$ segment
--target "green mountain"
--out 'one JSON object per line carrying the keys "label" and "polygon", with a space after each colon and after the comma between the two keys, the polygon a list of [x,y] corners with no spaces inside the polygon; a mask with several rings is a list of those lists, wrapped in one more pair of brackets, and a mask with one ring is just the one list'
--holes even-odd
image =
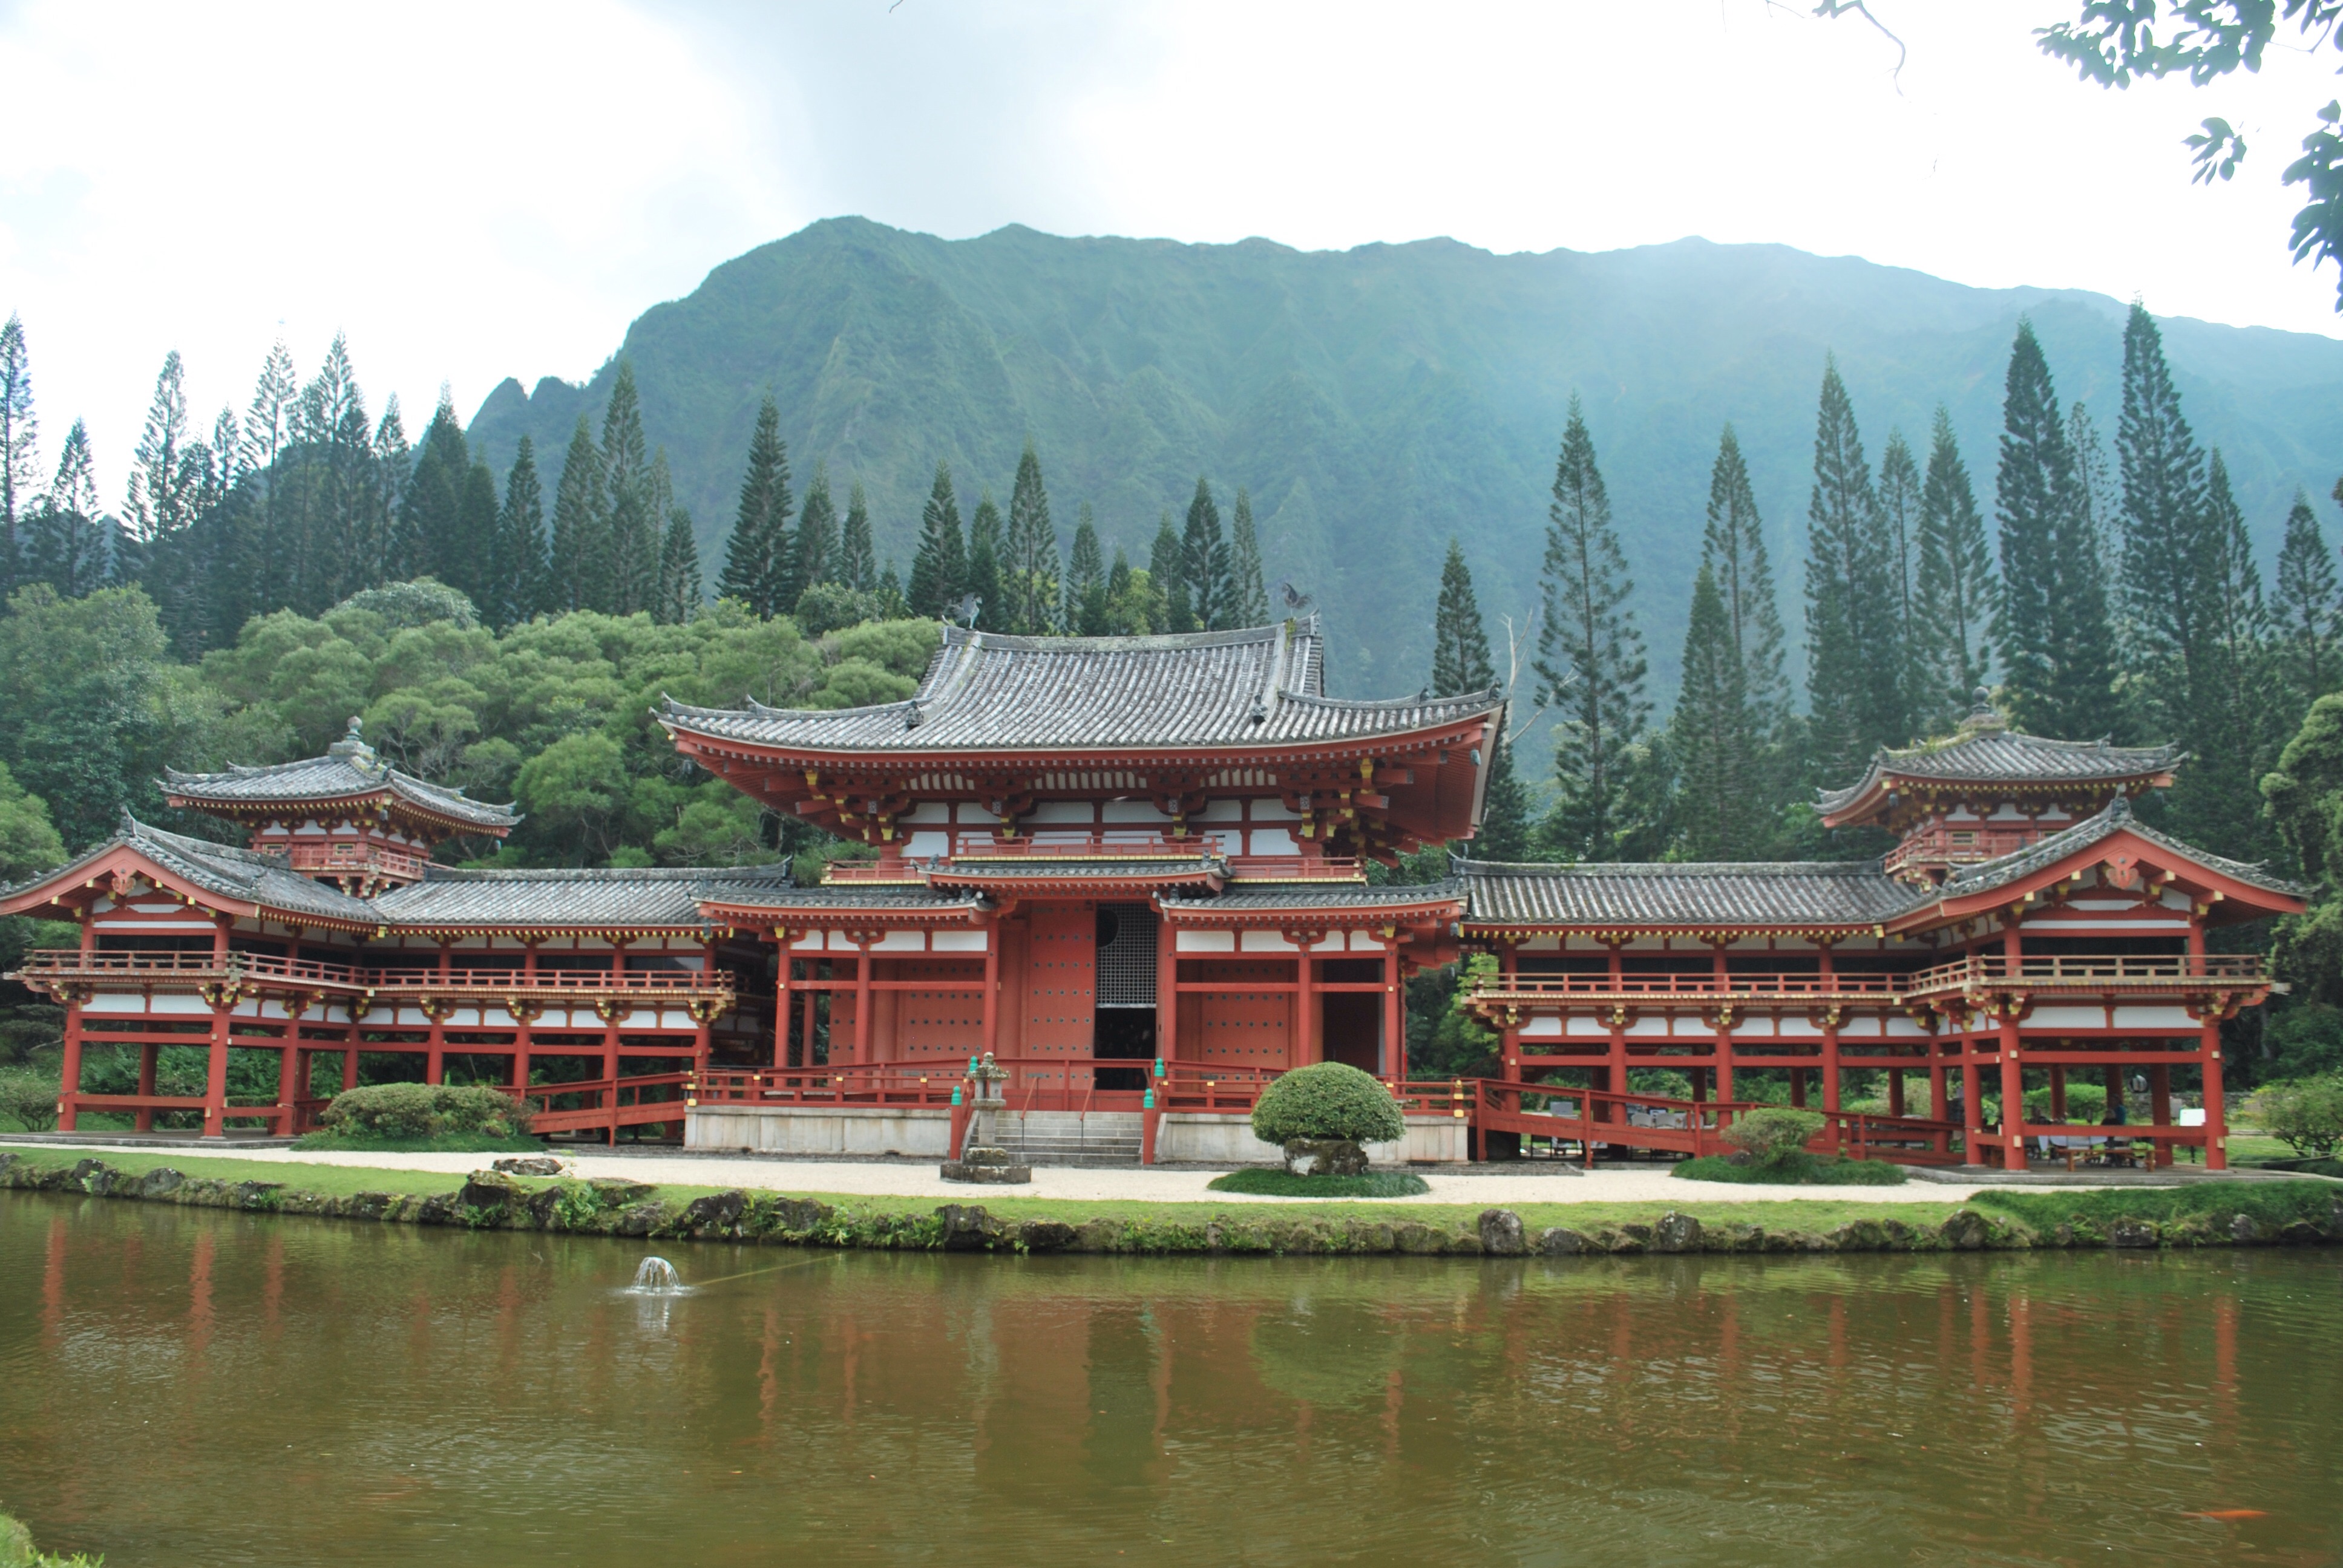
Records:
{"label": "green mountain", "polygon": [[[1583,397],[1635,577],[1658,698],[1672,691],[1719,426],[1736,424],[1784,579],[1785,618],[1795,629],[1817,389],[1826,350],[1836,353],[1875,464],[1891,427],[1924,451],[1932,407],[1946,402],[1989,506],[2004,367],[2017,317],[2031,316],[2066,400],[2084,399],[2112,441],[2123,306],[2099,294],[2029,288],[1982,290],[1859,260],[1693,239],[1615,252],[1500,256],[1443,239],[1313,254],[1256,239],[1228,246],[1048,236],[1018,226],[955,242],[843,217],[824,221],[717,267],[689,297],[651,307],[626,333],[650,440],[666,445],[713,578],[759,398],[775,395],[799,490],[816,458],[826,459],[838,496],[858,477],[869,487],[880,552],[906,569],[934,462],[950,461],[967,512],[985,487],[1004,503],[1023,440],[1037,442],[1062,538],[1087,500],[1105,538],[1141,562],[1161,511],[1182,512],[1201,472],[1226,499],[1240,484],[1252,490],[1270,581],[1287,576],[1327,613],[1337,685],[1353,696],[1410,691],[1424,679],[1440,563],[1449,535],[1462,538],[1491,617],[1531,609],[1554,464],[1568,397]],[[2199,439],[2223,447],[2258,542],[2272,554],[2295,487],[2323,498],[2343,468],[2343,341],[2171,318],[2166,344]],[[506,380],[481,405],[469,433],[500,467],[524,431],[555,464],[580,412],[598,422],[616,359],[586,385]]]}

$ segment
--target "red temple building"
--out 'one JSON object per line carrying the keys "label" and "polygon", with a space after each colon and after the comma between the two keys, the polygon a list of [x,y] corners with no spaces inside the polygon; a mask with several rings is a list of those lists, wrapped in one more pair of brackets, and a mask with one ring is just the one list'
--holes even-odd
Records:
{"label": "red temple building", "polygon": [[[0,894],[0,911],[76,921],[79,946],[29,954],[19,978],[66,1008],[63,1129],[90,1111],[295,1131],[376,1052],[408,1058],[397,1076],[498,1081],[532,1102],[540,1132],[677,1128],[689,1148],[943,1156],[963,1132],[970,1059],[990,1051],[1007,1070],[1013,1135],[1037,1158],[1229,1161],[1267,1158],[1245,1121],[1260,1085],[1297,1064],[1342,1060],[1384,1079],[1407,1112],[1407,1139],[1385,1156],[1436,1161],[1544,1148],[1704,1151],[1739,1111],[1735,1074],[1785,1074],[1792,1099],[1825,1113],[1823,1146],[1900,1161],[2011,1162],[2066,1127],[2025,1123],[2022,1087],[2047,1084],[2056,1123],[2068,1074],[2081,1068],[2145,1114],[2090,1132],[2225,1160],[2219,1023],[2270,989],[2259,957],[2207,951],[2208,930],[2301,909],[2299,889],[2162,836],[2132,817],[2131,799],[2169,782],[2177,754],[2022,737],[1983,710],[1949,740],[1878,755],[1862,781],[1821,801],[1826,824],[1899,835],[1884,859],[1854,863],[1503,866],[1457,859],[1442,882],[1396,887],[1368,873],[1423,845],[1470,840],[1480,818],[1502,693],[1355,702],[1322,694],[1323,640],[1314,618],[1251,630],[1143,638],[1021,638],[951,628],[909,701],[844,710],[661,709],[678,751],[765,806],[875,850],[800,888],[783,867],[477,872],[432,862],[437,846],[508,834],[514,814],[387,769],[353,732],[321,759],[166,779],[170,804],[236,822],[242,849],[135,823],[68,866]],[[1503,1040],[1497,1079],[1416,1082],[1406,1061],[1405,979],[1470,953],[1495,957],[1464,1000]],[[207,1048],[203,1095],[156,1093],[159,1049]],[[85,1051],[136,1048],[136,1092],[85,1090]],[[232,1101],[230,1051],[275,1052],[274,1098]],[[1885,1074],[1885,1113],[1843,1106],[1846,1073]],[[1684,1073],[1689,1100],[1642,1091],[1636,1069]]]}

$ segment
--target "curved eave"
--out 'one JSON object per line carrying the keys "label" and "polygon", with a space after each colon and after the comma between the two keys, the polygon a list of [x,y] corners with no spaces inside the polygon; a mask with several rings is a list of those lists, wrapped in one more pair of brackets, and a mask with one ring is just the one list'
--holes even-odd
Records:
{"label": "curved eave", "polygon": [[931,906],[831,903],[791,905],[730,903],[720,900],[704,900],[700,906],[704,916],[714,923],[737,929],[803,930],[843,927],[890,929],[948,926],[973,927],[987,924],[992,910],[981,900]]}
{"label": "curved eave", "polygon": [[890,749],[811,746],[799,742],[769,742],[700,729],[671,716],[658,716],[658,721],[678,745],[767,766],[914,771],[934,769],[961,769],[990,759],[1021,767],[1042,763],[1060,768],[1126,769],[1162,764],[1190,766],[1224,757],[1235,765],[1257,765],[1271,759],[1360,756],[1388,749],[1401,740],[1433,746],[1453,732],[1459,740],[1504,708],[1503,702],[1430,724],[1353,735],[1253,741],[1156,742],[1111,746],[983,746]]}
{"label": "curved eave", "polygon": [[2012,779],[2006,777],[1965,778],[1887,772],[1865,780],[1856,795],[1842,805],[1821,811],[1817,819],[1824,827],[1833,829],[1866,822],[1890,809],[1888,795],[1952,795],[1971,798],[1990,795],[2002,799],[2072,799],[2080,794],[2119,791],[2133,796],[2150,789],[2170,789],[2176,780],[2168,765],[2130,772],[2089,778]]}
{"label": "curved eave", "polygon": [[1407,904],[1331,903],[1272,908],[1217,907],[1212,902],[1158,899],[1155,905],[1162,918],[1172,925],[1208,929],[1241,928],[1274,929],[1297,925],[1339,924],[1346,928],[1414,927],[1453,924],[1463,910],[1460,900],[1434,900]]}
{"label": "curved eave", "polygon": [[503,836],[519,822],[517,815],[499,822],[483,822],[422,803],[387,785],[377,789],[341,795],[260,799],[238,797],[215,797],[175,788],[166,792],[166,804],[175,809],[194,809],[234,818],[282,817],[291,812],[324,813],[387,806],[388,814],[449,829],[457,836]]}
{"label": "curved eave", "polygon": [[97,883],[121,870],[135,873],[168,895],[209,913],[300,928],[361,933],[377,930],[377,921],[286,909],[262,900],[223,893],[164,865],[126,842],[116,839],[93,850],[50,873],[0,894],[0,916],[35,915],[53,905],[71,909],[76,901],[68,895],[107,893]]}
{"label": "curved eave", "polygon": [[928,885],[940,889],[966,890],[1027,897],[1064,896],[1141,898],[1170,888],[1201,888],[1218,893],[1225,883],[1221,872],[1202,869],[1174,872],[1092,877],[1053,876],[1042,871],[1029,875],[955,874],[942,869],[928,873]]}
{"label": "curved eave", "polygon": [[2141,873],[2160,872],[2169,880],[2195,892],[2200,916],[2207,925],[2231,925],[2304,911],[2308,902],[2302,895],[2264,885],[2206,863],[2167,843],[2159,842],[2128,828],[2120,828],[2000,884],[1926,900],[1888,922],[1890,931],[1909,931],[1970,919],[2028,901],[2079,871],[2108,861],[2118,848],[2129,854]]}
{"label": "curved eave", "polygon": [[1462,935],[1470,940],[1501,940],[1546,935],[1588,937],[1603,942],[1624,942],[1643,937],[1681,937],[1706,941],[1754,936],[1843,939],[1862,936],[1884,936],[1893,930],[1893,920],[1807,921],[1668,922],[1513,920],[1466,918],[1462,923]]}

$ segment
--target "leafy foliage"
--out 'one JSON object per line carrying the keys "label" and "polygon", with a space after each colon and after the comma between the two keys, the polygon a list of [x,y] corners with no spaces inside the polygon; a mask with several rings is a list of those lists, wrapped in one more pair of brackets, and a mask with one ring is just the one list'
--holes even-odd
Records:
{"label": "leafy foliage", "polygon": [[2327,1158],[2343,1144],[2343,1072],[2331,1072],[2310,1078],[2278,1081],[2264,1086],[2252,1096],[2247,1108],[2249,1116],[2268,1135],[2280,1140],[2303,1158]]}
{"label": "leafy foliage", "polygon": [[504,1138],[526,1134],[528,1118],[518,1101],[498,1091],[488,1087],[388,1083],[349,1089],[336,1096],[318,1119],[327,1132],[358,1134],[380,1139],[417,1140],[446,1134],[468,1134]]}
{"label": "leafy foliage", "polygon": [[1822,1131],[1825,1119],[1816,1112],[1783,1107],[1766,1107],[1742,1113],[1723,1132],[1724,1139],[1748,1156],[1752,1164],[1764,1165],[1776,1162],[1805,1151],[1809,1141]]}
{"label": "leafy foliage", "polygon": [[1323,1061],[1291,1070],[1273,1081],[1258,1099],[1250,1121],[1257,1138],[1280,1146],[1295,1139],[1345,1140],[1360,1142],[1390,1141],[1403,1136],[1405,1123],[1393,1095],[1372,1075],[1342,1062]]}

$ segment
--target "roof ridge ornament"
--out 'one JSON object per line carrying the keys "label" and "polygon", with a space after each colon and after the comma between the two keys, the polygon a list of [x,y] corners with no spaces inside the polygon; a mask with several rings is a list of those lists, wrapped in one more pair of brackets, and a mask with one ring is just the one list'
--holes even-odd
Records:
{"label": "roof ridge ornament", "polygon": [[1995,705],[1991,689],[1980,684],[1973,691],[1974,703],[1970,712],[1958,725],[1958,733],[1964,737],[1976,733],[2006,732],[2010,729],[2007,716]]}
{"label": "roof ridge ornament", "polygon": [[378,757],[375,749],[365,742],[362,734],[363,723],[361,716],[349,717],[346,736],[327,748],[327,756],[349,764],[357,770],[370,774],[377,771]]}

